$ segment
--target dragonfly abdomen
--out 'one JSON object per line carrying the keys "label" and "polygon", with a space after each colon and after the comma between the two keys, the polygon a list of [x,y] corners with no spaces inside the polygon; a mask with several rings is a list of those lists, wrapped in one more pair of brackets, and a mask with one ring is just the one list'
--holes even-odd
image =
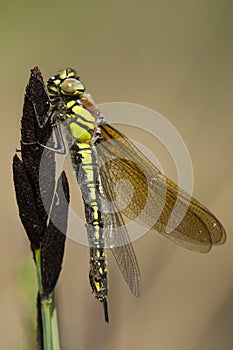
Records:
{"label": "dragonfly abdomen", "polygon": [[97,299],[104,304],[105,318],[106,322],[108,322],[107,302],[107,296],[108,290],[107,279],[106,260],[104,248],[104,228],[101,212],[101,200],[99,188],[99,177],[97,159],[95,147],[88,144],[81,143],[76,142],[74,146],[72,146],[71,153],[73,165],[76,172],[76,176],[80,187],[85,206],[86,225],[90,249],[90,265],[89,280],[94,294]]}

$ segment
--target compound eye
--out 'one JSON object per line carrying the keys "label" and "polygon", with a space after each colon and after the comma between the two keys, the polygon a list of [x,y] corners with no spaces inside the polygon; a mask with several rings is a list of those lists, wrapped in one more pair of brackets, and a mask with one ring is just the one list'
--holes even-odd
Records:
{"label": "compound eye", "polygon": [[69,79],[65,79],[60,85],[61,92],[64,94],[68,94],[70,95],[74,94],[81,93],[85,90],[83,85],[79,80],[72,78],[67,78]]}

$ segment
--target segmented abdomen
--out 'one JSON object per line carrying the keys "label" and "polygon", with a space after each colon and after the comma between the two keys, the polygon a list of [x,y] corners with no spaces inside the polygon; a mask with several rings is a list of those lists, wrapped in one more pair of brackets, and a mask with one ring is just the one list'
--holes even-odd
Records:
{"label": "segmented abdomen", "polygon": [[98,300],[103,301],[106,299],[108,290],[107,285],[107,278],[104,245],[103,221],[101,215],[101,198],[99,192],[99,177],[96,151],[95,147],[88,144],[80,143],[76,142],[71,149],[71,153],[72,161],[80,187],[85,206],[86,225],[89,243],[90,245],[90,270],[89,277],[91,286],[95,295]]}

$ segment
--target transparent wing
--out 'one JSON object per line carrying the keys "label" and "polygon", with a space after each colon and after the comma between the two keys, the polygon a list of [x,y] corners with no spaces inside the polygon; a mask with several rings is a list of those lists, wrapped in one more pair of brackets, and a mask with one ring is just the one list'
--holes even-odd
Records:
{"label": "transparent wing", "polygon": [[112,213],[107,213],[103,214],[104,226],[106,230],[106,245],[110,248],[123,276],[131,291],[135,296],[139,296],[141,290],[140,273],[136,257],[131,243],[129,238],[128,233],[121,215],[119,212],[114,212]]}
{"label": "transparent wing", "polygon": [[96,146],[100,163],[100,175],[102,179],[103,190],[109,201],[114,202],[121,213],[127,217],[149,228],[152,228],[183,247],[200,252],[207,252],[211,249],[212,245],[219,245],[224,243],[226,239],[226,234],[224,228],[215,216],[205,207],[161,173],[124,135],[108,124],[104,124],[100,126],[103,140]]}

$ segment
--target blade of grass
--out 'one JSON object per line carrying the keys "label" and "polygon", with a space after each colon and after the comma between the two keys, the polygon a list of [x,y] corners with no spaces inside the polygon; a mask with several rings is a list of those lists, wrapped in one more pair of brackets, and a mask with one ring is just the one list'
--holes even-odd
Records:
{"label": "blade of grass", "polygon": [[35,249],[34,252],[35,258],[36,270],[37,274],[38,288],[40,295],[42,294],[43,290],[42,282],[41,269],[41,249]]}
{"label": "blade of grass", "polygon": [[[44,298],[46,299],[41,298],[41,310],[43,329],[43,346],[44,350],[52,350],[52,338],[51,329],[50,310],[51,302],[50,298]],[[43,292],[42,280],[41,271],[41,249],[35,249],[34,253],[35,255],[35,260],[37,275],[39,293],[40,297],[41,296]]]}
{"label": "blade of grass", "polygon": [[57,314],[55,303],[55,297],[53,292],[52,297],[51,314],[51,322],[52,340],[53,350],[60,350],[59,337],[58,325]]}
{"label": "blade of grass", "polygon": [[53,350],[52,343],[52,338],[51,319],[51,312],[52,298],[50,297],[46,298],[41,300],[41,309],[43,328],[43,342],[44,350]]}

